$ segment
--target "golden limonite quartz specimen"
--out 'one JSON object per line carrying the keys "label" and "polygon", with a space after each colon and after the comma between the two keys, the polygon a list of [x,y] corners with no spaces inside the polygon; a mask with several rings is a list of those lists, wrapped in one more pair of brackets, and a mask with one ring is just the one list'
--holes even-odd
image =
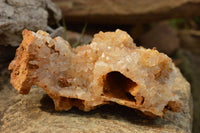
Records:
{"label": "golden limonite quartz specimen", "polygon": [[115,32],[100,32],[94,36],[91,44],[80,46],[76,48],[71,48],[70,44],[59,36],[53,39],[45,31],[39,31],[36,33],[24,29],[23,34],[23,40],[16,53],[14,60],[10,64],[8,69],[12,71],[11,78],[11,83],[18,92],[22,94],[28,94],[32,85],[38,86],[44,89],[49,96],[53,99],[56,110],[69,110],[74,106],[84,111],[89,111],[100,105],[107,104],[114,102],[118,104],[139,110],[145,114],[151,116],[162,116],[166,110],[170,110],[176,112],[180,111],[181,106],[177,97],[173,92],[176,83],[176,79],[179,72],[171,60],[168,56],[153,49],[146,49],[142,47],[137,47],[133,42],[132,38],[125,32],[117,29]]}

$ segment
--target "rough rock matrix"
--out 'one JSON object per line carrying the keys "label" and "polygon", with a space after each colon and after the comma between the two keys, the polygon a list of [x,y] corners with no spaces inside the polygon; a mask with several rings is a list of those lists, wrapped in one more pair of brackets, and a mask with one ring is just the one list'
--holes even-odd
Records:
{"label": "rough rock matrix", "polygon": [[80,110],[89,111],[100,105],[107,104],[114,102],[123,105],[140,110],[145,114],[151,116],[161,116],[168,110],[178,112],[182,109],[178,98],[174,93],[174,88],[177,81],[178,73],[179,73],[172,61],[168,56],[153,49],[146,49],[142,47],[137,47],[133,42],[132,38],[125,32],[117,29],[115,32],[100,32],[94,36],[94,38],[90,45],[79,46],[79,47],[72,49],[69,43],[60,37],[52,39],[48,33],[41,31],[35,33],[27,30],[23,30],[23,42],[17,50],[15,59],[11,63],[8,69],[12,71],[11,78],[11,84],[22,94],[28,94],[32,85],[36,85],[44,89],[49,96],[53,99],[56,110],[68,110],[75,106],[79,108]]}
{"label": "rough rock matrix", "polygon": [[54,34],[58,29],[55,30],[51,28],[51,25],[55,25],[55,23],[59,21],[62,17],[62,14],[60,9],[50,0],[0,0],[0,46],[18,46],[22,40],[21,33],[25,28],[33,31],[42,30],[48,31]]}

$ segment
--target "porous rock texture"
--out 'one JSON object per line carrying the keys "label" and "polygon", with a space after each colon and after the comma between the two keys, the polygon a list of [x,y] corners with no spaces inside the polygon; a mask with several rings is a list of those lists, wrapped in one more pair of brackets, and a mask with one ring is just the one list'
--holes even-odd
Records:
{"label": "porous rock texture", "polygon": [[100,32],[94,36],[94,38],[90,45],[85,45],[72,49],[69,43],[61,38],[62,37],[51,38],[48,33],[41,31],[35,33],[27,30],[23,30],[23,42],[17,50],[15,59],[10,64],[8,69],[12,71],[11,78],[11,83],[18,92],[22,94],[28,94],[32,85],[36,85],[44,89],[49,96],[53,99],[56,110],[68,110],[75,106],[79,108],[80,110],[89,111],[100,105],[107,104],[114,102],[123,105],[139,110],[145,114],[151,116],[162,116],[168,110],[175,112],[181,112],[181,105],[178,97],[175,93],[177,85],[179,72],[168,56],[153,49],[146,49],[142,47],[137,47],[133,42],[132,38],[125,32],[117,29],[115,32]]}
{"label": "porous rock texture", "polygon": [[112,132],[117,133],[161,133],[191,133],[192,117],[192,100],[190,90],[190,86],[188,82],[184,79],[182,75],[178,71],[178,77],[174,89],[175,93],[180,99],[182,106],[181,112],[177,113],[172,112],[168,111],[160,118],[152,119],[148,119],[141,117],[132,109],[124,106],[120,106],[116,104],[109,105],[105,105],[97,108],[89,112],[84,112],[74,108],[68,111],[55,111],[53,102],[50,97],[48,97],[45,91],[39,87],[33,86],[30,91],[29,95],[19,95],[12,87],[9,83],[10,78],[9,76],[10,74],[6,68],[0,70],[0,132],[3,133],[21,132],[26,133],[35,132],[39,133],[50,132],[58,133],[62,132],[79,133],[88,133],[86,132],[94,133],[99,132],[108,133]]}
{"label": "porous rock texture", "polygon": [[39,29],[51,32],[53,33],[55,31],[49,27],[53,24],[54,24],[60,20],[62,16],[61,11],[51,0],[0,0],[0,45],[8,46],[9,45],[14,46],[18,46],[20,43],[22,39],[21,33],[25,28],[34,31],[40,30]]}

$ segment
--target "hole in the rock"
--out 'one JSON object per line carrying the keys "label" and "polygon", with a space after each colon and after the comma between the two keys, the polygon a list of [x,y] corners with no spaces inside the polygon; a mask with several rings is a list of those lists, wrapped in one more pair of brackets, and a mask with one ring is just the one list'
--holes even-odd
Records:
{"label": "hole in the rock", "polygon": [[142,96],[141,106],[144,102],[145,98]]}
{"label": "hole in the rock", "polygon": [[60,97],[60,104],[59,102],[61,108],[62,107],[64,109],[71,108],[72,107],[76,107],[80,109],[81,110],[85,109],[84,108],[84,104],[83,103],[84,101],[80,99],[74,98]]}
{"label": "hole in the rock", "polygon": [[79,109],[83,110],[84,108],[84,104],[83,103],[84,101],[80,99],[75,98],[71,98],[70,100],[72,105],[79,108]]}
{"label": "hole in the rock", "polygon": [[105,96],[113,97],[121,99],[130,101],[134,101],[135,103],[135,99],[134,96],[132,96],[129,92],[129,90],[131,90],[138,85],[130,79],[124,76],[124,75],[117,71],[113,71],[107,74],[103,77],[104,87],[103,91]]}
{"label": "hole in the rock", "polygon": [[46,112],[51,112],[49,113],[55,112],[54,104],[52,99],[46,94],[44,95],[43,96],[41,100],[40,101],[40,105],[41,103],[40,109]]}
{"label": "hole in the rock", "polygon": [[174,101],[169,101],[167,105],[166,104],[165,109],[175,112],[180,112],[181,110],[181,103]]}

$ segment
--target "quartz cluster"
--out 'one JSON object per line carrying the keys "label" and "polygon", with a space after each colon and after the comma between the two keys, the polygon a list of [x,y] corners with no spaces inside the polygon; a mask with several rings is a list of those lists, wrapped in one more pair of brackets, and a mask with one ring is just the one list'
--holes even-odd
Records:
{"label": "quartz cluster", "polygon": [[115,32],[100,32],[94,36],[91,44],[80,46],[76,48],[71,48],[70,44],[60,37],[52,39],[49,34],[43,31],[39,31],[36,33],[24,29],[23,34],[23,40],[16,52],[16,56],[9,66],[9,70],[11,70],[11,83],[18,92],[22,94],[28,94],[32,85],[36,85],[44,89],[49,96],[53,99],[56,110],[69,110],[74,106],[84,111],[89,111],[100,105],[108,104],[113,102],[122,105],[139,110],[149,116],[161,116],[168,110],[179,112],[181,108],[178,97],[174,94],[173,89],[175,87],[178,70],[168,56],[153,49],[146,49],[142,47],[137,47],[134,43],[132,38],[125,32],[117,29]]}

